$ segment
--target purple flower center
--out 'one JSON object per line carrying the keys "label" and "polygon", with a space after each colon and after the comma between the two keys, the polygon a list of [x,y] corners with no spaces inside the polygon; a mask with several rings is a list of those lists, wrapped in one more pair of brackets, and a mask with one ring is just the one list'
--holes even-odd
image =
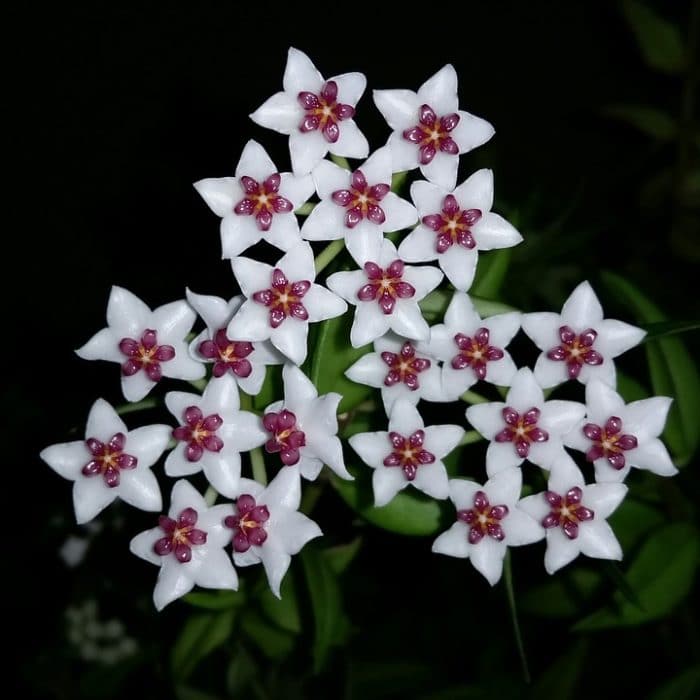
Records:
{"label": "purple flower center", "polygon": [[586,452],[586,459],[591,462],[604,457],[614,469],[619,470],[624,468],[626,461],[623,452],[636,448],[638,444],[637,438],[630,434],[622,434],[622,420],[616,416],[612,416],[606,422],[604,426],[589,423],[583,426],[583,434],[593,442],[593,446]]}
{"label": "purple flower center", "polygon": [[407,438],[396,432],[390,432],[388,437],[394,450],[382,461],[385,467],[400,467],[408,481],[414,481],[419,466],[435,462],[435,456],[423,448],[425,434],[423,430],[417,430]]}
{"label": "purple flower center", "polygon": [[582,489],[577,486],[570,489],[564,497],[552,491],[545,491],[543,496],[551,508],[550,513],[541,521],[544,528],[562,527],[565,534],[569,539],[576,539],[579,533],[579,523],[594,519],[594,512],[590,509],[581,504],[582,495]]}
{"label": "purple flower center", "polygon": [[547,357],[552,361],[566,361],[569,379],[576,379],[579,375],[584,363],[594,366],[601,365],[604,360],[603,356],[592,347],[597,337],[597,333],[594,329],[589,328],[578,334],[568,326],[560,326],[559,333],[561,344],[547,351]]}
{"label": "purple flower center", "polygon": [[200,460],[205,450],[212,452],[218,452],[224,447],[224,441],[215,434],[223,423],[223,419],[217,414],[212,414],[205,417],[198,406],[189,406],[184,412],[185,425],[180,426],[173,430],[173,436],[176,440],[186,442],[185,454],[188,461],[195,462]]}
{"label": "purple flower center", "polygon": [[507,426],[494,436],[497,443],[512,442],[519,457],[527,458],[529,454],[531,443],[536,442],[546,442],[549,438],[548,433],[537,425],[540,415],[540,409],[532,407],[521,415],[511,407],[505,407],[502,411],[502,416]]}
{"label": "purple flower center", "polygon": [[290,283],[281,269],[275,268],[272,273],[271,287],[254,293],[253,300],[269,308],[269,322],[272,328],[277,328],[288,316],[303,321],[308,320],[308,313],[301,300],[310,288],[312,282],[303,280]]}
{"label": "purple flower center", "polygon": [[406,341],[403,345],[399,353],[385,352],[381,352],[381,359],[389,366],[389,371],[385,377],[384,382],[385,386],[390,387],[400,382],[404,383],[412,392],[419,388],[419,381],[418,374],[428,369],[431,365],[430,359],[416,357],[416,351],[410,341]]}
{"label": "purple flower center", "polygon": [[452,358],[451,364],[454,369],[459,370],[471,367],[478,380],[485,380],[487,373],[487,362],[496,361],[504,358],[504,351],[489,344],[490,333],[488,328],[483,327],[476,330],[472,337],[459,333],[454,336],[454,341],[460,352]]}
{"label": "purple flower center", "polygon": [[462,210],[453,195],[446,195],[441,213],[428,215],[422,218],[422,223],[436,233],[436,249],[438,253],[442,254],[454,244],[460,245],[468,249],[472,249],[477,245],[470,228],[482,218],[482,211],[475,208]]}
{"label": "purple flower center", "polygon": [[166,516],[159,516],[159,527],[166,535],[156,541],[153,548],[156,554],[163,556],[171,554],[181,563],[188,563],[192,557],[192,546],[197,546],[205,544],[207,540],[207,533],[195,527],[198,517],[197,511],[188,507],[181,512],[176,520]]}
{"label": "purple flower center", "polygon": [[278,413],[271,412],[264,415],[263,424],[266,430],[271,433],[271,437],[265,444],[265,448],[268,453],[280,453],[281,460],[286,467],[296,464],[300,458],[299,448],[305,446],[305,435],[303,431],[297,429],[297,420],[295,414],[290,411],[284,409]]}
{"label": "purple flower center", "polygon": [[374,224],[379,225],[383,224],[386,219],[384,210],[378,204],[390,192],[390,185],[381,183],[370,186],[361,170],[353,172],[350,189],[340,190],[333,192],[332,199],[338,205],[346,209],[345,222],[346,227],[353,229],[364,218]]}
{"label": "purple flower center", "polygon": [[477,491],[474,496],[472,509],[465,509],[457,511],[457,519],[469,525],[468,540],[470,544],[474,545],[481,541],[487,535],[498,541],[502,541],[506,537],[500,522],[508,515],[510,509],[505,505],[499,505],[491,506],[487,494],[483,491]]}
{"label": "purple flower center", "polygon": [[326,141],[330,143],[336,143],[340,135],[339,122],[354,117],[355,109],[350,105],[337,102],[338,87],[335,81],[327,81],[322,88],[320,94],[304,91],[298,93],[298,100],[305,112],[299,128],[299,132],[306,133],[317,130],[321,131]]}
{"label": "purple flower center", "polygon": [[254,215],[258,229],[262,231],[269,231],[275,214],[289,213],[293,211],[293,204],[286,198],[278,194],[281,178],[280,173],[274,173],[265,179],[262,184],[250,177],[244,175],[240,179],[240,183],[245,193],[245,197],[236,204],[233,211],[238,215]]}
{"label": "purple flower center", "polygon": [[452,113],[438,118],[434,110],[427,104],[423,104],[419,109],[419,124],[403,131],[403,138],[419,147],[419,160],[421,165],[427,165],[433,160],[438,150],[444,153],[452,155],[458,155],[459,147],[450,134],[460,121],[460,114]]}
{"label": "purple flower center", "polygon": [[255,499],[250,494],[242,494],[236,501],[236,508],[237,514],[233,516],[227,516],[224,521],[224,525],[234,530],[232,541],[235,552],[246,552],[251,545],[260,546],[267,540],[267,533],[264,526],[270,516],[269,511],[266,505],[257,505]]}
{"label": "purple flower center", "polygon": [[388,315],[393,312],[397,298],[401,299],[412,298],[415,294],[415,288],[410,284],[402,280],[404,269],[404,264],[402,260],[396,259],[384,270],[373,262],[365,263],[364,268],[368,281],[357,293],[358,300],[366,302],[376,300],[384,314]]}
{"label": "purple flower center", "polygon": [[140,339],[124,338],[119,342],[119,350],[128,358],[121,366],[123,376],[131,376],[143,369],[151,381],[158,382],[162,377],[161,363],[172,360],[175,356],[175,349],[169,345],[158,345],[156,331],[152,329],[146,329]]}
{"label": "purple flower center", "polygon": [[123,452],[126,442],[126,436],[120,432],[112,436],[108,442],[104,443],[94,438],[86,438],[86,445],[93,458],[81,469],[83,476],[90,477],[101,474],[106,485],[111,488],[117,487],[120,482],[120,471],[136,468],[138,461],[136,457]]}
{"label": "purple flower center", "polygon": [[218,378],[224,375],[229,368],[233,374],[243,378],[247,377],[251,374],[252,366],[247,358],[254,350],[253,343],[246,341],[233,341],[227,337],[225,327],[216,331],[213,340],[203,340],[198,347],[198,353],[207,359],[214,361],[213,376]]}

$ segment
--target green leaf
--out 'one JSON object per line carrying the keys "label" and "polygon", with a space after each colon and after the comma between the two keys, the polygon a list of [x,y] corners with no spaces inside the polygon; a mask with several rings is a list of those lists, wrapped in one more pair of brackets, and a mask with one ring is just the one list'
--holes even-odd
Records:
{"label": "green leaf", "polygon": [[339,414],[352,409],[366,399],[374,391],[371,387],[353,382],[343,374],[358,359],[373,349],[370,344],[357,349],[350,346],[349,337],[352,317],[346,314],[324,322],[320,328],[311,366],[311,380],[317,388],[319,395],[331,392],[337,392],[343,396],[338,409]]}
{"label": "green leaf", "polygon": [[[454,292],[447,289],[440,289],[432,292],[419,302],[419,306],[426,320],[432,323],[441,321],[452,297]],[[478,313],[484,318],[493,315],[516,310],[515,308],[504,303],[470,295],[471,300]]]}
{"label": "green leaf", "polygon": [[271,659],[280,660],[288,656],[293,650],[296,638],[294,634],[286,631],[264,619],[260,613],[253,609],[247,609],[241,619],[241,630],[262,652],[266,656]]}
{"label": "green leaf", "polygon": [[595,571],[584,568],[576,568],[568,571],[559,576],[547,579],[545,583],[532,588],[520,596],[518,601],[522,610],[530,615],[546,618],[561,618],[574,617],[580,615],[582,606],[593,597],[601,583],[601,576]]}
{"label": "green leaf", "polygon": [[583,670],[583,666],[588,648],[588,640],[584,638],[577,641],[551,664],[531,688],[529,696],[535,700],[540,700],[544,698],[554,697],[564,699],[577,697],[578,693],[576,692],[579,678]]}
{"label": "green leaf", "polygon": [[211,610],[222,610],[241,606],[245,601],[244,595],[239,591],[222,590],[220,591],[199,591],[188,594],[183,598],[184,602],[199,608]]}
{"label": "green leaf", "polygon": [[221,696],[216,695],[194,688],[184,685],[176,685],[174,691],[176,700],[221,700]]}
{"label": "green leaf", "polygon": [[682,38],[678,28],[670,22],[657,14],[650,7],[635,0],[623,0],[622,9],[625,17],[634,34],[645,61],[652,68],[672,75],[681,72],[685,66],[685,52]]}
{"label": "green leaf", "polygon": [[343,632],[346,626],[342,609],[341,591],[336,577],[322,553],[314,546],[304,548],[301,553],[301,558],[305,573],[314,617],[314,638],[312,652],[314,673],[318,673],[322,670],[331,649],[342,640]]}
{"label": "green leaf", "polygon": [[337,575],[342,574],[349,566],[359,552],[362,542],[362,537],[357,537],[349,543],[327,548],[323,550],[323,554],[331,570]]}
{"label": "green leaf", "polygon": [[502,287],[512,256],[512,248],[504,249],[486,252],[479,255],[479,262],[474,282],[470,290],[470,294],[479,297],[490,300],[497,299],[499,293]]}
{"label": "green leaf", "polygon": [[635,500],[628,496],[609,518],[609,522],[624,552],[629,552],[639,544],[651,532],[655,530],[664,523],[665,518],[659,510],[645,503]]}
{"label": "green leaf", "polygon": [[251,655],[243,646],[237,645],[232,658],[228,666],[226,677],[226,686],[229,696],[233,698],[238,697],[243,691],[247,690],[259,673],[259,669]]}
{"label": "green leaf", "polygon": [[673,117],[666,113],[653,107],[636,105],[625,105],[609,105],[602,110],[604,114],[631,125],[650,137],[663,141],[669,141],[675,139],[678,131],[677,123]]}
{"label": "green leaf", "polygon": [[626,579],[639,598],[641,608],[626,600],[620,591],[614,595],[615,606],[602,608],[575,625],[574,630],[585,631],[638,625],[664,617],[673,611],[676,606],[690,592],[700,555],[700,539],[697,532],[691,525],[684,523],[674,523],[659,530],[647,541],[630,567]]}
{"label": "green leaf", "polygon": [[[688,350],[678,337],[659,337],[645,344],[654,394],[671,396],[674,400],[668,419],[664,436],[674,455],[677,464],[683,465],[688,462],[700,443],[700,432],[697,427],[700,423],[700,374]],[[664,320],[664,315],[645,295],[626,279],[606,270],[602,275],[603,281],[616,297],[632,309],[640,323],[656,323]]]}
{"label": "green leaf", "polygon": [[642,384],[632,377],[619,370],[617,372],[617,391],[627,403],[638,400],[644,399],[649,397],[649,392]]}
{"label": "green leaf", "polygon": [[286,631],[296,634],[301,633],[301,623],[296,586],[292,575],[288,574],[283,579],[280,590],[281,598],[277,598],[266,583],[259,594],[259,601],[263,614],[269,621],[273,622]]}
{"label": "green leaf", "polygon": [[200,661],[226,642],[232,631],[235,611],[230,609],[219,613],[204,613],[190,616],[175,643],[171,653],[171,664],[173,676],[178,681],[185,681],[196,668]]}
{"label": "green leaf", "polygon": [[700,329],[700,321],[668,321],[664,322],[649,323],[642,326],[647,332],[644,342],[661,337],[678,334]]}
{"label": "green leaf", "polygon": [[689,668],[654,691],[648,700],[696,700],[700,695],[700,664]]}

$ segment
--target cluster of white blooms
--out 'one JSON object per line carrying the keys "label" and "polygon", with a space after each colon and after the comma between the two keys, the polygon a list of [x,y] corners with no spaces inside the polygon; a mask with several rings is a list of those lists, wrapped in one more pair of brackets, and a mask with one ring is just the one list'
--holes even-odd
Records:
{"label": "cluster of white blooms", "polygon": [[[237,567],[262,563],[275,595],[294,555],[322,530],[300,511],[301,479],[315,480],[325,464],[339,477],[349,480],[338,430],[339,393],[321,394],[299,367],[307,358],[309,324],[336,318],[355,306],[349,341],[354,347],[374,346],[346,371],[350,379],[379,389],[388,419],[388,431],[354,434],[348,443],[372,470],[376,506],[386,505],[409,484],[435,499],[450,499],[456,508],[455,524],[435,540],[432,551],[468,559],[493,584],[500,578],[506,548],[546,539],[545,567],[551,574],[581,553],[595,557],[619,559],[622,551],[606,519],[625,497],[624,478],[632,466],[668,476],[676,472],[659,437],[671,402],[663,397],[625,404],[615,390],[614,358],[643,340],[643,330],[604,317],[598,299],[586,281],[576,288],[559,314],[508,312],[481,319],[467,293],[474,279],[479,251],[511,247],[523,240],[514,227],[493,211],[493,173],[480,169],[457,186],[459,156],[488,141],[495,131],[488,122],[459,109],[456,71],[447,64],[415,92],[404,89],[374,91],[374,102],[393,131],[386,145],[373,152],[353,119],[367,80],[358,72],[324,79],[304,52],[290,48],[282,89],[251,114],[252,121],[289,136],[292,172],[280,172],[259,142],[247,142],[233,177],[200,180],[194,186],[221,222],[221,246],[242,295],[227,300],[186,290],[186,298],[152,310],[126,289],[113,287],[107,308],[107,325],[76,352],[83,358],[119,362],[124,396],[129,402],[141,401],[164,376],[206,385],[201,393],[170,391],[163,399],[176,425],[151,425],[129,430],[112,406],[98,398],[89,414],[84,440],[46,447],[41,456],[55,471],[72,482],[76,521],[86,524],[118,496],[137,509],[162,511],[161,490],[152,468],[167,449],[164,474],[178,479],[172,489],[169,509],[154,528],[132,538],[131,551],[161,568],[153,597],[159,609],[197,586],[237,589]],[[488,442],[485,485],[465,478],[450,479],[443,460],[466,435],[462,425],[424,425],[417,402],[454,402],[478,380],[508,388],[504,401],[469,406],[465,418]],[[356,267],[329,274],[324,285],[316,283],[317,267],[310,241],[342,241]],[[442,324],[429,326],[418,303],[439,286],[445,276],[455,290]],[[269,365],[283,364],[284,397],[258,414],[249,397],[259,394]],[[521,328],[542,351],[533,370],[517,367],[506,348]],[[521,499],[522,468],[525,460],[549,473],[548,491]],[[253,464],[254,479],[242,477],[242,452],[262,459],[262,447],[280,467],[269,484]],[[543,391],[569,379],[586,384],[586,403],[545,399]],[[418,168],[425,179],[411,184],[411,204],[391,190],[392,174]],[[283,252],[274,266],[240,254],[261,240]],[[565,447],[582,451],[595,466],[595,483],[588,484]],[[205,498],[185,478],[201,471],[211,486]],[[316,193],[319,200],[300,226],[297,211]],[[367,159],[352,172],[337,164],[345,158]],[[397,248],[386,234],[409,229]],[[186,342],[198,315],[206,328]]]}

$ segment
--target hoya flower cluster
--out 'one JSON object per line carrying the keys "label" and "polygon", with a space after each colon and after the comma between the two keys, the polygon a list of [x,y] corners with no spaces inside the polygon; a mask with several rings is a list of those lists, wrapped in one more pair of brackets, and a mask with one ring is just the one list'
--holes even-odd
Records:
{"label": "hoya flower cluster", "polygon": [[[320,394],[301,368],[307,358],[309,326],[352,312],[348,344],[368,349],[345,373],[353,381],[380,389],[387,430],[355,433],[347,442],[371,471],[375,505],[386,506],[407,486],[454,505],[454,524],[434,541],[432,551],[466,559],[493,585],[501,576],[505,549],[546,539],[545,568],[551,574],[580,554],[618,560],[623,552],[606,520],[627,494],[623,481],[632,466],[668,476],[676,471],[660,439],[671,400],[659,397],[626,404],[615,390],[615,358],[643,340],[643,330],[605,317],[593,289],[585,281],[574,290],[559,314],[508,312],[480,318],[469,295],[481,251],[512,247],[523,239],[516,229],[493,210],[493,172],[484,168],[457,184],[459,156],[488,141],[495,131],[488,122],[460,109],[456,71],[447,64],[414,92],[407,89],[376,90],[372,98],[392,131],[386,144],[372,152],[354,118],[367,81],[359,72],[323,78],[306,54],[290,48],[282,89],[251,114],[253,122],[289,136],[291,172],[282,172],[258,142],[246,143],[233,177],[204,179],[194,186],[220,221],[222,257],[229,260],[239,294],[228,300],[185,289],[184,298],[152,310],[131,292],[114,286],[107,305],[107,325],[77,351],[81,358],[117,362],[125,400],[136,403],[167,378],[187,381],[163,395],[171,421],[129,429],[112,406],[98,398],[89,412],[84,438],[46,448],[41,455],[51,468],[72,482],[76,521],[86,523],[118,497],[134,507],[160,514],[152,528],[133,537],[130,551],[160,568],[153,598],[159,609],[197,586],[236,590],[239,568],[261,563],[275,595],[294,555],[322,529],[299,510],[303,480],[316,480],[326,465],[338,478],[350,479],[338,431],[339,393]],[[466,410],[464,425],[424,424],[419,402],[455,402],[478,381],[501,387],[504,401],[475,403]],[[486,439],[485,484],[474,469],[450,479],[444,459],[463,442],[467,423]],[[442,323],[429,326],[420,303],[443,283],[454,291]],[[283,395],[259,413],[251,409],[272,365],[282,365]],[[541,351],[533,370],[517,365],[507,348],[521,329]],[[585,385],[585,402],[548,399],[543,391],[572,380]],[[546,491],[521,498],[523,476],[538,467],[549,475]],[[419,169],[407,200],[391,189],[394,174]],[[258,260],[248,249],[262,242],[279,250],[274,265]],[[317,275],[345,247],[347,264],[318,282]],[[587,482],[567,448],[584,454],[595,480]],[[157,474],[175,478],[165,509]],[[205,496],[186,479],[201,472],[210,486]],[[310,244],[330,242],[317,259]],[[277,474],[266,484],[265,461]],[[346,157],[360,161],[350,171]]]}

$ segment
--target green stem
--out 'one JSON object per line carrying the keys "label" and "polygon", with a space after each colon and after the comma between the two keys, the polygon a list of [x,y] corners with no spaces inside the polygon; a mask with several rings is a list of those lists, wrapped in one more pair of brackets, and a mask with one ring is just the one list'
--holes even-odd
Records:
{"label": "green stem", "polygon": [[317,276],[345,247],[344,239],[337,239],[328,244],[319,254],[315,259],[315,268]]}
{"label": "green stem", "polygon": [[475,430],[469,430],[471,431],[466,431],[462,439],[459,444],[461,446],[475,443],[480,441],[484,439],[480,433]]}
{"label": "green stem", "polygon": [[117,407],[115,412],[119,415],[123,415],[134,412],[151,409],[159,405],[158,399],[154,397],[149,397],[138,402],[123,404]]}
{"label": "green stem", "polygon": [[330,160],[340,167],[350,171],[351,169],[348,159],[344,157],[335,155],[330,153]]}
{"label": "green stem", "polygon": [[189,380],[188,384],[189,383],[199,391],[203,391],[207,385],[208,381],[205,377],[201,379],[193,380]]}
{"label": "green stem", "polygon": [[250,455],[253,477],[254,479],[263,485],[267,485],[267,476],[263,453],[260,447],[257,447],[250,451]]}
{"label": "green stem", "polygon": [[486,403],[489,402],[489,399],[475,392],[471,391],[467,391],[459,397],[461,400],[467,403],[474,404]]}
{"label": "green stem", "polygon": [[303,216],[308,216],[313,210],[316,206],[316,203],[312,202],[306,202],[298,208],[295,212],[296,215]]}
{"label": "green stem", "polygon": [[204,499],[206,503],[209,507],[213,506],[217,499],[218,493],[214,487],[210,485],[204,495]]}
{"label": "green stem", "polygon": [[531,682],[531,678],[518,618],[513,583],[512,568],[510,555],[507,551],[504,561],[504,580],[513,628],[515,640],[521,664],[524,681],[528,684]]}

